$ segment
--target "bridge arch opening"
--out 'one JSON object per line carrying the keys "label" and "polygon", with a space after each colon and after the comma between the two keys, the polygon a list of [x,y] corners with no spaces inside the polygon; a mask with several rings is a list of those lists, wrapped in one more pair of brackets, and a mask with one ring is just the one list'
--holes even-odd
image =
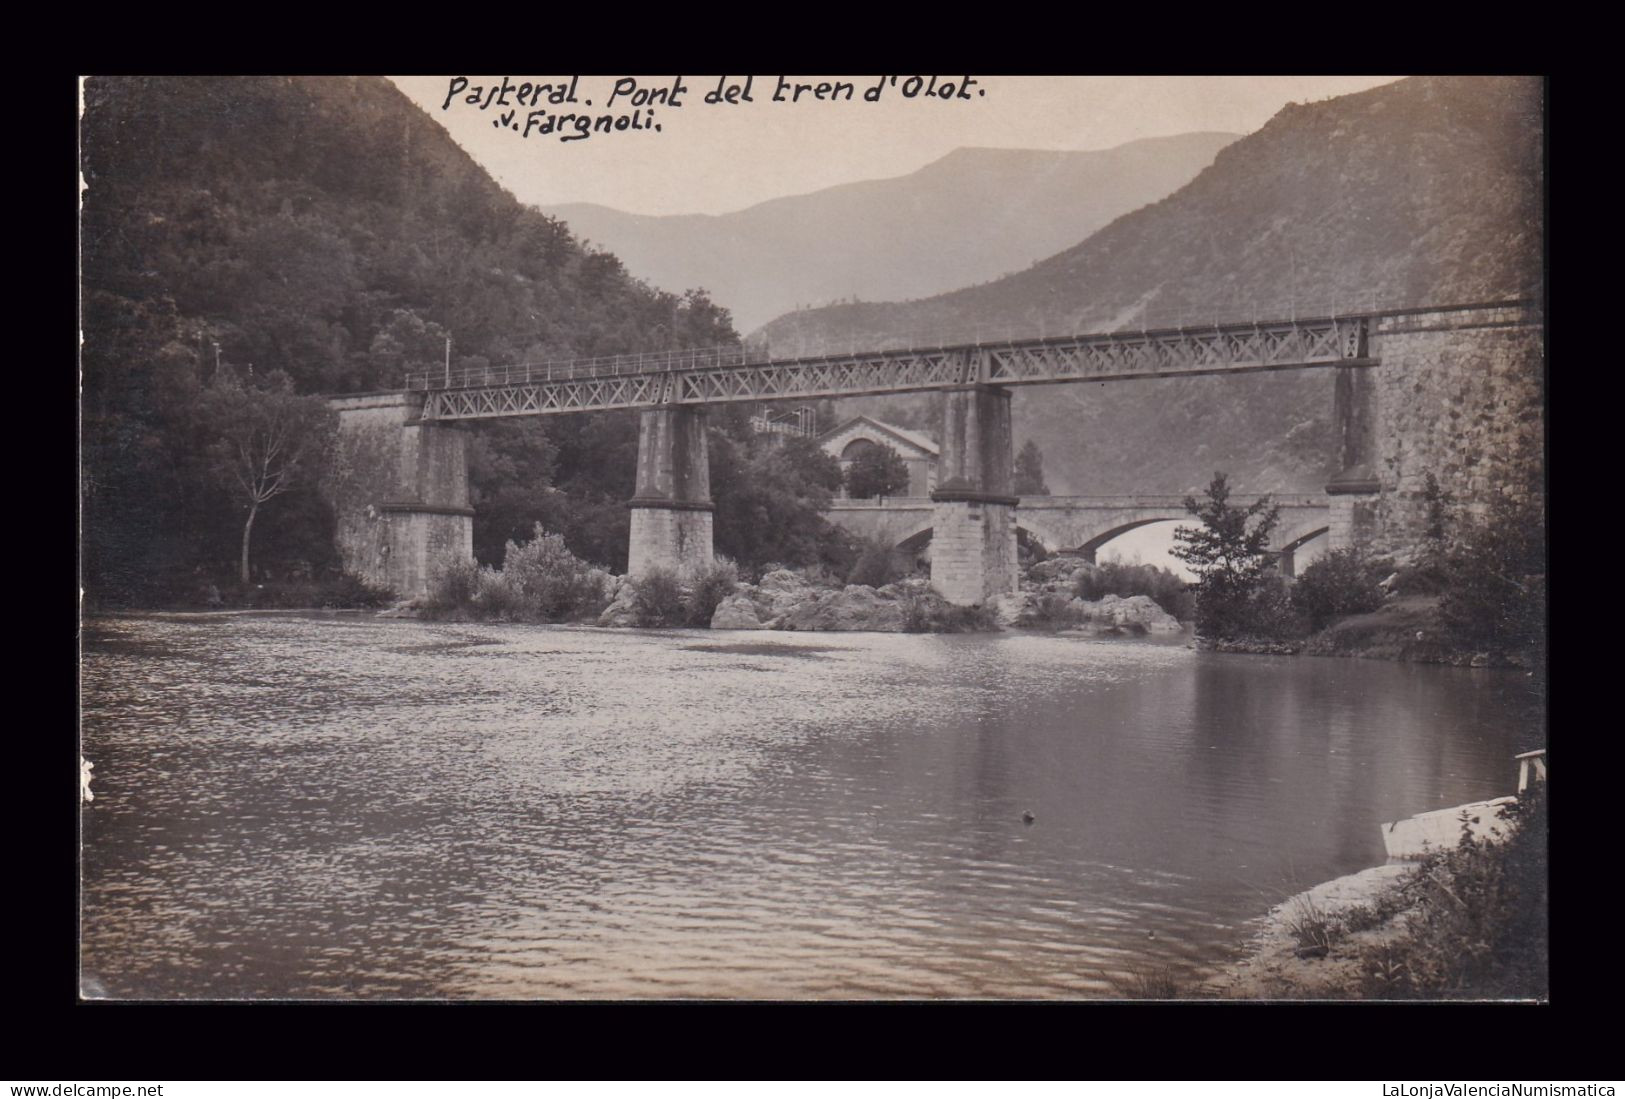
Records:
{"label": "bridge arch opening", "polygon": [[[1018,522],[1017,529],[1018,550],[1024,558],[1040,559],[1055,555],[1061,548],[1052,536]],[[929,564],[934,525],[927,524],[899,537],[894,535],[894,544],[899,551],[912,557],[916,564]]]}
{"label": "bridge arch opening", "polygon": [[1279,552],[1279,569],[1282,575],[1288,578],[1294,578],[1327,551],[1330,545],[1329,526],[1324,525],[1296,536],[1281,545]]}
{"label": "bridge arch opening", "polygon": [[1175,544],[1174,534],[1177,529],[1193,525],[1196,521],[1189,515],[1177,516],[1167,515],[1141,518],[1118,524],[1083,542],[1075,551],[1091,562],[1122,561],[1162,567],[1188,578],[1191,574],[1182,561],[1172,556],[1171,551]]}

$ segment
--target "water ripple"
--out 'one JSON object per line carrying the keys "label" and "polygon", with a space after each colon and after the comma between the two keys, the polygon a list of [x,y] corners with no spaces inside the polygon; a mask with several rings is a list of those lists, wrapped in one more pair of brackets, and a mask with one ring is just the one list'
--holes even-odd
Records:
{"label": "water ripple", "polygon": [[82,745],[96,765],[96,801],[84,809],[82,967],[115,997],[888,998],[1101,996],[1128,970],[1154,963],[1192,974],[1228,956],[1244,923],[1296,887],[1382,861],[1378,821],[1505,792],[1509,757],[1537,732],[1511,678],[1460,669],[1421,669],[1359,661],[1272,661],[1192,652],[1176,645],[1041,636],[777,635],[762,641],[691,631],[648,632],[290,617],[118,619],[89,622],[84,635]]}

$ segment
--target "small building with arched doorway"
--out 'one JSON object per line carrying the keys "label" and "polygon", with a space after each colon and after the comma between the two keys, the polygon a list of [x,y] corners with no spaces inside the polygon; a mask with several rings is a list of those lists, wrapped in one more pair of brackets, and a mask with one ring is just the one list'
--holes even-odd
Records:
{"label": "small building with arched doorway", "polygon": [[[939,451],[936,442],[922,433],[864,416],[856,416],[816,439],[821,448],[840,462],[843,474],[849,469],[853,461],[869,448],[881,445],[892,450],[901,457],[909,471],[908,497],[927,497],[934,490],[936,483],[936,470]],[[844,487],[839,494],[844,498],[846,494]]]}

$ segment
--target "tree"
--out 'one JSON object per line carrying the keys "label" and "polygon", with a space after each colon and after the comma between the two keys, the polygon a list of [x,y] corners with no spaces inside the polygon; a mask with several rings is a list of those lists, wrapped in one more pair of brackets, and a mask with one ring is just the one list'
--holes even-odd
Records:
{"label": "tree", "polygon": [[858,499],[899,494],[907,490],[909,483],[909,469],[899,454],[888,447],[877,444],[864,448],[852,462],[845,475],[845,482],[849,496]]}
{"label": "tree", "polygon": [[258,382],[245,383],[228,367],[223,367],[199,399],[200,428],[208,438],[214,476],[248,508],[241,543],[240,576],[244,584],[250,583],[250,548],[254,522],[263,505],[307,479],[325,456],[336,431],[336,415],[321,397],[296,395],[290,377],[277,370]]}
{"label": "tree", "polygon": [[1016,457],[1013,481],[1013,491],[1017,496],[1034,495],[1049,495],[1049,490],[1045,481],[1043,469],[1043,456],[1035,441],[1027,440]]}
{"label": "tree", "polygon": [[1171,554],[1186,563],[1196,574],[1197,630],[1205,636],[1222,637],[1271,632],[1273,615],[1280,609],[1272,597],[1281,594],[1270,573],[1274,557],[1268,548],[1270,537],[1278,521],[1280,511],[1263,496],[1246,508],[1230,505],[1227,477],[1216,472],[1202,501],[1187,496],[1183,502],[1186,510],[1201,520],[1202,526],[1176,528]]}
{"label": "tree", "polygon": [[750,571],[772,563],[789,566],[823,564],[844,574],[851,563],[849,539],[822,516],[842,478],[838,463],[809,439],[789,438],[779,447],[766,447],[738,440],[716,430],[709,437],[710,485],[715,507],[714,548]]}
{"label": "tree", "polygon": [[1464,516],[1445,558],[1445,588],[1441,602],[1441,614],[1465,644],[1504,652],[1529,651],[1536,657],[1537,667],[1543,667],[1547,611],[1546,586],[1546,527],[1544,507],[1538,499],[1515,500],[1505,495],[1496,495],[1482,516]]}

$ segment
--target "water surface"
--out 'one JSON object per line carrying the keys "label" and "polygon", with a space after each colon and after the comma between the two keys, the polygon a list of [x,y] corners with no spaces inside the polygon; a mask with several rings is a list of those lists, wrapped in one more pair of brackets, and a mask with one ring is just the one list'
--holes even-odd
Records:
{"label": "water surface", "polygon": [[1197,653],[1177,644],[1018,634],[952,636],[738,633],[419,623],[354,616],[190,616],[97,619],[85,626],[82,742],[96,779],[83,819],[82,973],[94,995],[154,998],[1082,997],[1108,995],[1131,969],[1168,965],[1194,978],[1234,956],[1254,918],[1295,889],[1384,861],[1379,822],[1513,791],[1513,754],[1544,741],[1522,673],[1346,660]]}

